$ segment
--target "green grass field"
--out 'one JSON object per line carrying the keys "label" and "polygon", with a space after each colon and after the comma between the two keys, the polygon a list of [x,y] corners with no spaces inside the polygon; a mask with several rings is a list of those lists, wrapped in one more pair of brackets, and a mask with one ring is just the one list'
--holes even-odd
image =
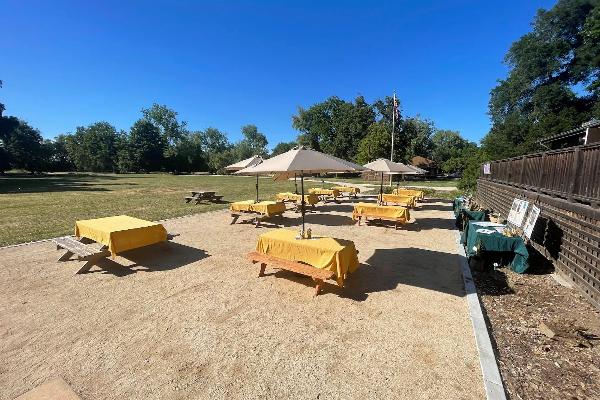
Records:
{"label": "green grass field", "polygon": [[[119,175],[113,174],[51,174],[42,176],[12,175],[0,176],[0,246],[15,244],[54,237],[73,233],[75,220],[123,214],[149,220],[158,220],[227,208],[229,202],[255,198],[255,178],[238,176],[178,176],[162,174]],[[259,178],[259,192],[261,200],[273,200],[276,193],[295,190],[293,181],[273,181],[270,177]],[[193,189],[213,190],[224,196],[223,203],[194,205],[185,203],[184,198]],[[427,189],[427,194],[432,197],[452,198],[456,192],[437,192]],[[305,182],[305,189],[321,186],[321,182]]]}
{"label": "green grass field", "polygon": [[[14,244],[53,237],[72,233],[75,220],[123,214],[150,220],[156,220],[170,218],[219,209],[228,208],[228,202],[255,198],[255,178],[236,176],[177,176],[165,174],[127,175],[104,174],[52,174],[45,176],[0,176],[0,246]],[[293,181],[274,182],[271,178],[259,178],[259,192],[261,200],[273,200],[276,193],[295,190]],[[223,203],[194,205],[185,203],[184,198],[193,189],[213,190],[223,195]],[[306,183],[305,188],[317,186],[317,183]]]}

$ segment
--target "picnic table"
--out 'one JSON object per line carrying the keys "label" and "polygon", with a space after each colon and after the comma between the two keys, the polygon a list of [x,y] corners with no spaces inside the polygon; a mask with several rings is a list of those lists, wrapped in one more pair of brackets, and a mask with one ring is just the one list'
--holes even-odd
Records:
{"label": "picnic table", "polygon": [[193,201],[197,204],[204,200],[215,202],[219,201],[224,197],[221,195],[216,195],[216,191],[194,190],[191,191],[191,196],[185,196],[186,203]]}
{"label": "picnic table", "polygon": [[[54,239],[57,247],[66,250],[65,254],[59,258],[59,261],[66,261],[76,254],[80,260],[87,262],[77,273],[87,271],[101,259],[110,256],[114,257],[119,254],[126,251],[150,245],[167,241],[169,236],[162,224],[148,221],[124,215],[75,221],[75,236],[78,240],[72,237],[65,237]],[[102,245],[99,249],[89,245],[94,242]]]}
{"label": "picnic table", "polygon": [[406,196],[391,194],[378,194],[378,200],[383,203],[387,204],[388,203],[393,203],[401,205],[405,207],[414,208],[416,205],[416,196]]}
{"label": "picnic table", "polygon": [[[300,204],[302,199],[302,195],[290,192],[285,192],[276,194],[276,200],[280,202],[294,202]],[[309,193],[304,195],[304,200],[307,205],[313,206],[319,202],[319,199],[317,195],[313,193]]]}
{"label": "picnic table", "polygon": [[335,199],[340,196],[340,191],[336,189],[315,188],[311,188],[308,193],[315,194],[321,197],[322,197],[324,201],[326,198],[331,197]]}
{"label": "picnic table", "polygon": [[256,254],[270,256],[276,267],[286,269],[289,264],[281,261],[285,261],[308,266],[302,273],[310,276],[312,269],[329,271],[340,287],[344,287],[344,282],[348,274],[354,272],[359,266],[356,247],[352,241],[327,237],[314,237],[310,239],[297,239],[298,231],[286,229],[275,229],[260,235],[256,247]]}
{"label": "picnic table", "polygon": [[358,221],[359,226],[363,218],[367,223],[369,217],[381,220],[389,220],[395,222],[395,229],[398,229],[398,224],[402,224],[408,222],[410,219],[410,214],[408,208],[397,206],[387,206],[370,203],[361,203],[363,202],[355,204],[352,216],[353,220]]}
{"label": "picnic table", "polygon": [[231,224],[234,224],[242,214],[251,214],[255,215],[250,219],[254,221],[258,227],[260,223],[263,220],[274,216],[283,214],[286,210],[285,204],[283,202],[267,201],[256,202],[253,200],[248,200],[246,201],[241,201],[235,202],[230,205],[230,210],[232,218],[233,218]]}
{"label": "picnic table", "polygon": [[352,196],[356,198],[358,193],[360,193],[360,189],[358,187],[344,186],[334,186],[330,188],[332,189],[330,190],[336,190],[341,193],[347,194],[349,198],[351,196]]}
{"label": "picnic table", "polygon": [[407,189],[403,188],[397,188],[392,191],[392,195],[393,194],[404,196],[414,196],[419,200],[423,200],[424,198],[424,191],[420,190]]}
{"label": "picnic table", "polygon": [[467,229],[464,230],[460,241],[465,245],[465,251],[468,258],[478,254],[493,253],[501,258],[503,264],[508,264],[513,271],[519,273],[525,272],[528,268],[528,251],[524,241],[521,237],[508,237],[498,232],[507,226],[491,222],[479,221],[469,221]]}

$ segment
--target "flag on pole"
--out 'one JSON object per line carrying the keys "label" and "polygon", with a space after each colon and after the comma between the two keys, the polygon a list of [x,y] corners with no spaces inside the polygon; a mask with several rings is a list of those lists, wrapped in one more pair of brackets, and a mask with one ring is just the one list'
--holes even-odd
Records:
{"label": "flag on pole", "polygon": [[393,101],[394,115],[396,119],[399,119],[399,114],[398,103],[394,92]]}

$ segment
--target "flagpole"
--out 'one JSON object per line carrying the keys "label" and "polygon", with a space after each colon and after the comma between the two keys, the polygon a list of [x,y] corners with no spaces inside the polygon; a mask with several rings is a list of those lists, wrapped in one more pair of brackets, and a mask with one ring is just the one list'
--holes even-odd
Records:
{"label": "flagpole", "polygon": [[[395,92],[394,90],[393,97],[392,118],[392,125],[391,140],[392,138],[391,147],[391,152],[390,159],[393,163],[394,147],[394,137],[395,125],[396,105],[396,101]],[[392,186],[392,176],[390,173],[390,186]]]}

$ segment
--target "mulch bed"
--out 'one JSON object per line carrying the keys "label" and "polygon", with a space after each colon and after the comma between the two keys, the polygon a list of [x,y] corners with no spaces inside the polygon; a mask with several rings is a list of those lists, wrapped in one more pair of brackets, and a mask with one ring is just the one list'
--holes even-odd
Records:
{"label": "mulch bed", "polygon": [[540,269],[521,275],[504,268],[497,270],[487,267],[482,271],[474,270],[473,274],[479,295],[487,315],[488,328],[491,332],[502,377],[510,399],[600,399],[600,311],[593,306],[574,288],[568,288],[558,283],[549,271]]}

